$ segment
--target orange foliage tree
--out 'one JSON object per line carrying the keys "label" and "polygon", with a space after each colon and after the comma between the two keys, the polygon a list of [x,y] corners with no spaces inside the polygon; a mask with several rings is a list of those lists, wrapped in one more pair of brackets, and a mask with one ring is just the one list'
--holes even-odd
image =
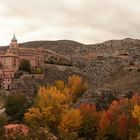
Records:
{"label": "orange foliage tree", "polygon": [[94,139],[97,131],[98,124],[100,117],[100,113],[96,111],[96,106],[92,104],[81,104],[79,108],[79,109],[81,112],[82,116],[82,120],[81,127],[79,131],[79,136],[81,137],[85,137],[87,139]]}
{"label": "orange foliage tree", "polygon": [[139,98],[140,100],[139,96],[136,95],[129,100],[128,98],[123,98],[117,101],[113,101],[111,105],[109,107],[107,111],[103,111],[102,115],[101,116],[101,120],[100,118],[99,124],[98,135],[102,137],[112,137],[114,139],[118,138],[123,140],[124,139],[128,139],[129,137],[133,137],[134,133],[135,133],[136,127],[138,123],[136,119],[132,116],[131,112],[133,109],[135,101],[136,102],[140,101]]}

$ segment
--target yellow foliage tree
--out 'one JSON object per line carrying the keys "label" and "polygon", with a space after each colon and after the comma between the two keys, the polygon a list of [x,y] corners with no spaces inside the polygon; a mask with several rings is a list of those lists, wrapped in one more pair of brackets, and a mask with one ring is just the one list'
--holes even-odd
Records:
{"label": "yellow foliage tree", "polygon": [[63,95],[65,95],[67,104],[71,101],[71,99],[70,88],[66,85],[65,85],[64,81],[58,80],[59,81],[55,81],[54,86],[55,87],[59,90],[60,90]]}
{"label": "yellow foliage tree", "polygon": [[56,80],[58,81],[55,81],[54,85],[58,90],[63,91],[65,87],[65,85],[64,81],[60,80]]}
{"label": "yellow foliage tree", "polygon": [[80,127],[82,119],[82,117],[81,113],[79,109],[72,109],[65,111],[62,115],[62,120],[60,124],[60,131],[65,134],[70,133],[77,131]]}
{"label": "yellow foliage tree", "polygon": [[140,106],[139,105],[135,105],[134,108],[134,110],[132,112],[133,117],[137,119],[138,119],[139,123],[140,126]]}
{"label": "yellow foliage tree", "polygon": [[24,116],[25,116],[26,123],[29,123],[27,124],[33,127],[35,126],[38,127],[38,122],[40,122],[39,126],[40,125],[44,124],[44,122],[42,122],[42,115],[39,109],[40,108],[35,108],[33,107],[32,109],[31,107],[27,113],[26,112]]}
{"label": "yellow foliage tree", "polygon": [[30,125],[28,126],[33,126],[49,128],[50,131],[55,134],[58,134],[58,126],[60,126],[62,132],[72,132],[77,130],[78,129],[79,129],[81,122],[81,115],[79,110],[77,109],[71,109],[72,107],[71,105],[74,101],[76,96],[77,97],[78,96],[86,90],[86,83],[78,76],[71,76],[68,81],[68,85],[64,85],[66,84],[64,82],[60,80],[55,82],[53,85],[54,86],[42,87],[40,88],[37,95],[35,104],[33,108],[29,109],[30,110],[26,113],[25,114],[25,121]]}
{"label": "yellow foliage tree", "polygon": [[31,126],[36,126],[34,125],[35,123],[37,127],[38,126],[43,127],[45,126],[50,128],[53,132],[56,131],[60,121],[61,115],[61,114],[64,110],[67,107],[65,102],[66,98],[66,96],[59,90],[55,87],[53,86],[51,87],[41,87],[38,93],[36,101],[35,107],[30,109],[29,110],[26,114],[25,112],[25,121]]}
{"label": "yellow foliage tree", "polygon": [[[134,109],[132,112],[132,116],[137,119],[138,119],[139,125],[140,128],[140,105],[136,105],[135,104]],[[137,136],[137,140],[139,140],[140,138],[140,132],[138,132]]]}
{"label": "yellow foliage tree", "polygon": [[81,77],[80,76],[72,75],[74,76],[70,76],[68,79],[68,87],[69,85],[71,95],[74,102],[78,99],[77,98],[81,96],[87,89],[87,83],[83,81]]}
{"label": "yellow foliage tree", "polygon": [[56,88],[57,87],[51,86],[53,87],[48,87],[44,88],[46,87],[41,87],[38,93],[37,98],[36,106],[40,108],[46,107],[49,106],[59,106],[64,104],[66,99],[66,97],[61,91]]}

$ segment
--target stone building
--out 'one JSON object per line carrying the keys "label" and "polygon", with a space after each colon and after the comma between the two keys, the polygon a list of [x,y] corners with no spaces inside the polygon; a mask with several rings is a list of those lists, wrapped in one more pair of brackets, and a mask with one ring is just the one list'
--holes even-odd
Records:
{"label": "stone building", "polygon": [[15,33],[12,39],[10,44],[10,48],[5,52],[0,51],[0,89],[4,89],[9,90],[12,88],[12,79],[14,78],[14,74],[19,70],[19,66],[22,60],[24,59],[29,60],[30,63],[32,68],[43,68],[44,66],[44,54],[43,50],[45,49],[39,48],[36,49],[32,48],[25,48],[19,47],[18,43],[17,42],[17,38],[16,40]]}
{"label": "stone building", "polygon": [[32,68],[43,67],[44,67],[44,55],[43,50],[45,49],[41,48],[24,48],[19,46],[17,42],[17,40],[15,36],[14,34],[12,41],[11,39],[10,48],[6,51],[18,57],[19,59],[19,65],[20,63],[23,59],[29,60]]}
{"label": "stone building", "polygon": [[10,46],[7,50],[8,51],[4,52],[0,51],[0,89],[6,89],[8,90],[12,88],[12,80],[14,77],[14,75],[19,69],[20,64],[23,59],[29,61],[32,69],[36,69],[39,68],[44,69],[45,67],[45,63],[60,64],[69,65],[70,62],[68,58],[63,57],[63,56],[56,53],[50,50],[45,49],[40,47],[38,48],[28,48],[20,47],[14,33],[14,35],[11,41]]}
{"label": "stone building", "polygon": [[4,89],[9,90],[13,87],[11,87],[12,83],[12,79],[14,78],[14,71],[9,69],[1,69],[0,72],[0,89]]}
{"label": "stone building", "polygon": [[13,70],[15,73],[19,68],[19,57],[18,56],[8,52],[6,52],[2,57],[2,66],[7,69]]}

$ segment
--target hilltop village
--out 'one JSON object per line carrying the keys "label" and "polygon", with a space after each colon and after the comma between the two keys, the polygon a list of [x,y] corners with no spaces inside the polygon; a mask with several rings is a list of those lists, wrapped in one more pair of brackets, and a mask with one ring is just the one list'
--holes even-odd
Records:
{"label": "hilltop village", "polygon": [[28,60],[32,69],[39,69],[37,68],[44,69],[45,67],[45,63],[49,62],[50,63],[67,64],[65,65],[69,64],[69,62],[68,58],[66,58],[50,50],[45,49],[40,47],[36,48],[26,48],[20,47],[14,33],[14,35],[11,41],[10,46],[6,51],[7,52],[0,51],[0,89],[10,90],[12,87],[12,79],[14,79],[15,74],[18,72],[20,64],[21,64],[22,60]]}

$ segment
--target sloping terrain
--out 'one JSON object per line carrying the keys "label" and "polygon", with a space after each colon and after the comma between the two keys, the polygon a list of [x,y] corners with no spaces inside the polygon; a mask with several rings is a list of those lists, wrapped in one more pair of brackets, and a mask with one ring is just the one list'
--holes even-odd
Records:
{"label": "sloping terrain", "polygon": [[135,69],[133,70],[129,69],[131,70],[122,70],[117,73],[110,78],[101,88],[107,89],[111,91],[121,91],[123,93],[133,91],[135,93],[140,93],[140,71]]}
{"label": "sloping terrain", "polygon": [[40,86],[51,85],[55,82],[53,81],[60,80],[64,80],[66,82],[69,76],[74,75],[72,74],[78,75],[85,79],[86,79],[86,77],[82,75],[83,74],[79,71],[80,70],[70,66],[65,66],[50,64],[46,64],[46,66],[45,75],[43,79],[42,78],[40,79],[33,78],[31,75],[31,77],[27,77],[20,79],[15,79],[14,81],[13,88],[12,92],[22,92],[29,96],[32,96],[36,94],[38,90],[38,89]]}
{"label": "sloping terrain", "polygon": [[[65,40],[55,41],[37,41],[18,44],[22,47],[30,47],[34,48],[39,47],[44,47],[64,56],[70,57],[72,59],[73,67],[68,68],[63,70],[59,67],[55,66],[46,65],[46,75],[45,79],[46,79],[44,83],[48,84],[60,79],[65,80],[69,75],[76,74],[80,75],[89,82],[89,92],[85,93],[84,100],[89,100],[89,98],[94,98],[94,94],[101,94],[105,92],[110,93],[122,93],[122,94],[130,92],[140,92],[140,86],[139,88],[140,80],[140,74],[139,70],[140,64],[140,40],[127,38],[122,40],[112,40],[97,44],[85,45],[77,42]],[[3,50],[7,47],[3,47],[1,49]],[[26,85],[25,88],[26,90]]]}
{"label": "sloping terrain", "polygon": [[[19,46],[22,47],[36,48],[41,47],[54,51],[57,53],[64,55],[72,55],[70,54],[74,53],[75,50],[79,48],[84,47],[84,45],[80,43],[74,41],[64,40],[59,40],[57,41],[34,41],[23,43],[19,43]],[[10,46],[4,46],[0,47],[2,49],[0,50],[5,50]]]}

